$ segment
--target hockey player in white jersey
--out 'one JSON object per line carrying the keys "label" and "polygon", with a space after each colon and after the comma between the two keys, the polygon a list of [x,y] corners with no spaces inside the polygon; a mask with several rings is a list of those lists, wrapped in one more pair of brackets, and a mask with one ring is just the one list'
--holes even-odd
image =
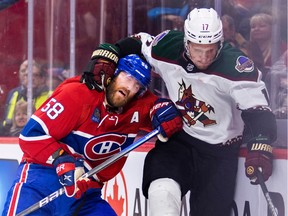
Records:
{"label": "hockey player in white jersey", "polygon": [[[256,172],[261,168],[265,181],[272,175],[272,144],[276,137],[276,125],[275,118],[269,107],[269,101],[265,85],[261,78],[261,72],[254,65],[253,61],[240,51],[223,41],[223,34],[222,23],[216,11],[211,8],[195,8],[189,14],[184,24],[184,32],[169,30],[163,32],[155,37],[145,33],[141,33],[119,40],[112,49],[120,56],[130,53],[142,54],[153,67],[154,71],[160,75],[165,83],[171,100],[175,103],[182,114],[184,124],[183,131],[175,134],[166,142],[158,140],[155,146],[147,155],[145,160],[143,178],[143,193],[149,199],[150,216],[157,216],[161,215],[180,216],[181,198],[190,190],[190,216],[229,216],[232,208],[238,163],[238,157],[241,144],[245,143],[248,150],[245,163],[246,175],[253,184],[258,184]],[[103,72],[96,69],[84,72],[83,77],[90,75],[95,76],[98,80],[90,84],[96,87],[103,84],[98,79]],[[92,57],[91,64],[98,64],[96,58]],[[109,77],[109,73],[104,72],[105,78]]]}

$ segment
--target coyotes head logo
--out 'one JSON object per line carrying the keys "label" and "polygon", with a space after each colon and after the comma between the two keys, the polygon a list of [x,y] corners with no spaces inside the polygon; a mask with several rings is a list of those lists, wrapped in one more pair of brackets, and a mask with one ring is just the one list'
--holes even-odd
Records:
{"label": "coyotes head logo", "polygon": [[214,114],[214,109],[211,105],[207,104],[203,101],[197,99],[192,92],[192,88],[190,84],[188,88],[187,89],[185,83],[182,79],[182,83],[178,83],[180,86],[178,92],[178,100],[176,103],[177,107],[181,113],[185,122],[189,127],[192,125],[196,124],[197,121],[201,122],[204,126],[205,127],[209,125],[217,124],[215,120],[213,120],[209,119],[205,114],[205,113],[209,113],[212,111]]}

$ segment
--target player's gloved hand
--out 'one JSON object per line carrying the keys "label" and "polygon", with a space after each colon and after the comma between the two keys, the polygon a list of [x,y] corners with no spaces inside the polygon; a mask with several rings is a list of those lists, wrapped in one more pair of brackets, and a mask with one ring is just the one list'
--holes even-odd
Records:
{"label": "player's gloved hand", "polygon": [[247,145],[247,150],[248,150],[245,163],[245,172],[247,177],[251,180],[251,184],[259,184],[259,182],[257,178],[257,173],[259,169],[262,173],[264,181],[268,180],[272,173],[272,168],[273,156],[272,151],[273,149],[268,138],[259,136],[250,141]]}
{"label": "player's gloved hand", "polygon": [[81,198],[82,194],[88,190],[88,189],[93,188],[102,188],[103,184],[99,182],[97,182],[89,178],[79,178],[77,181],[77,190],[75,196],[74,194],[74,198],[78,199]]}
{"label": "player's gloved hand", "polygon": [[150,116],[152,123],[153,128],[158,128],[160,125],[160,133],[158,136],[159,140],[163,142],[167,141],[170,136],[176,132],[180,131],[182,129],[183,125],[182,119],[180,114],[173,102],[171,100],[163,98],[159,98],[154,104],[154,105],[150,111]]}
{"label": "player's gloved hand", "polygon": [[80,178],[84,173],[83,159],[76,159],[72,156],[67,154],[63,154],[54,160],[53,165],[56,169],[56,172],[59,178],[59,181],[62,186],[64,186],[66,197],[73,197],[76,193],[77,189],[77,185],[76,183],[78,178]]}
{"label": "player's gloved hand", "polygon": [[88,88],[92,90],[92,89],[96,89],[98,91],[102,91],[110,82],[115,72],[119,57],[119,51],[117,47],[111,44],[105,43],[99,46],[92,54],[91,58],[83,72],[82,76],[81,77],[80,82],[85,83]]}

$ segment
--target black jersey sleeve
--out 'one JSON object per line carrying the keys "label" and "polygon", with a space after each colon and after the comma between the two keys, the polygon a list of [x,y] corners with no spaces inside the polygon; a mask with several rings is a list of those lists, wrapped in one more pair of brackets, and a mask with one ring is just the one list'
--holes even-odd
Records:
{"label": "black jersey sleeve", "polygon": [[115,46],[117,46],[119,48],[120,52],[120,58],[130,54],[136,54],[140,56],[142,56],[141,49],[141,41],[136,38],[132,37],[128,37],[126,38],[120,39],[120,40],[116,42]]}

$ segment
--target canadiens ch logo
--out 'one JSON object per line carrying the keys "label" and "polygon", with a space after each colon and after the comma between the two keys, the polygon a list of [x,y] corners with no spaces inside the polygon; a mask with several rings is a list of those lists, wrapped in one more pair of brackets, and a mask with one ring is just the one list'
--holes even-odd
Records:
{"label": "canadiens ch logo", "polygon": [[214,108],[210,105],[196,98],[192,91],[192,89],[191,84],[187,89],[185,83],[182,79],[182,83],[178,83],[180,86],[178,92],[178,101],[176,101],[176,104],[178,109],[181,113],[184,120],[187,126],[195,125],[197,121],[202,123],[204,127],[211,125],[217,124],[218,123],[214,120],[209,119],[206,114],[211,112],[211,110],[214,114]]}
{"label": "canadiens ch logo", "polygon": [[84,148],[84,153],[87,158],[92,161],[99,161],[104,160],[121,151],[121,146],[125,143],[127,139],[127,135],[116,134],[108,133],[110,134],[105,134],[100,136],[94,137],[87,142]]}

